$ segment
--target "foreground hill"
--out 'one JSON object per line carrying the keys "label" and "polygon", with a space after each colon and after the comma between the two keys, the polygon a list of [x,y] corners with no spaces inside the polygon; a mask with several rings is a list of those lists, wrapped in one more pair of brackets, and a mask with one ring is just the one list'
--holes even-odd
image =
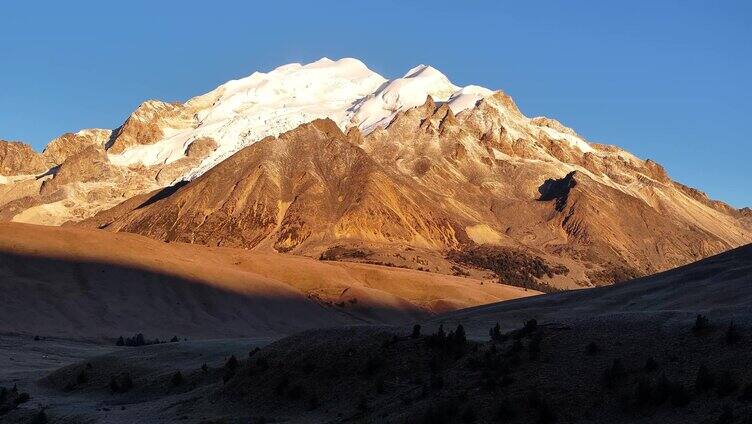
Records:
{"label": "foreground hill", "polygon": [[535,294],[536,292],[477,280],[373,265],[327,262],[288,255],[175,243],[167,244],[134,234],[114,234],[103,231],[4,223],[0,227],[0,290],[2,294],[0,332],[75,338],[113,338],[142,332],[151,337],[169,338],[173,336],[200,338],[267,336],[276,337],[309,328],[354,324],[405,324],[436,313],[474,305]]}
{"label": "foreground hill", "polygon": [[533,317],[545,322],[564,322],[590,317],[618,316],[622,319],[647,319],[656,314],[661,314],[660,325],[672,325],[672,320],[684,321],[700,313],[708,316],[745,322],[750,319],[752,301],[752,245],[747,245],[680,268],[622,284],[584,291],[573,291],[517,301],[506,302],[467,309],[443,315],[433,323],[462,323],[471,336],[483,337],[491,326],[498,322],[506,329],[514,329],[524,318]]}
{"label": "foreground hill", "polygon": [[[752,359],[752,315],[749,308],[752,297],[752,246],[746,246],[661,275],[607,287],[561,294],[551,294],[454,312],[429,320],[419,329],[365,326],[305,331],[256,350],[257,343],[179,343],[122,349],[61,368],[31,386],[48,419],[69,422],[132,422],[134,417],[151,422],[224,423],[272,422],[507,423],[639,422],[644,423],[743,423],[752,416],[752,371],[747,365]],[[5,416],[8,422],[19,422],[39,414],[39,407],[29,403]]]}

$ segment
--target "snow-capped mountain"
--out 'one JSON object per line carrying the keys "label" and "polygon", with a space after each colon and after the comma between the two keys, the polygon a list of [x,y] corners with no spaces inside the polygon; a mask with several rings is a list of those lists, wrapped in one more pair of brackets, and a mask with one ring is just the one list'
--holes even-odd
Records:
{"label": "snow-capped mountain", "polygon": [[[217,144],[216,150],[181,178],[193,179],[238,150],[267,136],[276,136],[314,119],[329,118],[344,130],[354,126],[367,133],[380,126],[386,126],[396,113],[422,104],[428,95],[438,102],[448,102],[455,113],[472,107],[476,101],[492,93],[489,89],[473,86],[462,88],[455,86],[439,71],[429,66],[421,65],[410,70],[403,77],[389,80],[372,71],[357,59],[347,58],[334,61],[324,58],[305,65],[295,63],[282,66],[267,73],[256,72],[248,77],[227,82],[210,92],[192,99],[169,114],[183,115],[186,119],[167,122],[162,126],[162,133],[153,138],[139,138],[138,144],[109,155],[111,163],[122,166],[141,165],[149,166],[169,164],[184,157],[186,149],[193,141],[203,138],[212,138]],[[157,113],[142,118],[147,122],[162,114]]]}
{"label": "snow-capped mountain", "polygon": [[0,219],[57,225],[65,223],[139,233],[163,240],[280,251],[331,258],[366,257],[371,261],[448,273],[458,272],[444,254],[461,247],[489,245],[526,250],[553,264],[551,269],[568,269],[566,276],[550,273],[556,287],[588,286],[666,269],[752,241],[749,215],[670,179],[660,164],[638,158],[619,147],[592,143],[553,118],[525,116],[508,95],[476,86],[458,87],[436,69],[422,64],[389,81],[356,59],[320,60],[306,65],[292,64],[230,82],[184,103],[144,102],[115,130],[84,130],[58,137],[39,155],[23,144],[0,142]]}
{"label": "snow-capped mountain", "polygon": [[[199,176],[240,149],[269,136],[275,136],[318,118],[332,119],[343,130],[357,128],[367,133],[384,126],[399,112],[421,104],[430,96],[437,102],[448,102],[455,112],[465,110],[492,91],[476,86],[456,87],[440,71],[422,64],[408,71],[403,77],[389,80],[371,70],[358,59],[346,58],[335,61],[324,58],[312,63],[283,65],[269,72],[255,72],[247,77],[230,81],[209,92],[182,103],[169,103],[151,99],[141,104],[120,127],[113,130],[89,129],[65,134],[50,142],[43,154],[36,154],[27,145],[0,141],[0,163],[5,164],[0,175],[0,182],[15,183],[0,187],[0,219],[51,224],[83,219],[135,195]],[[94,154],[107,164],[107,178],[97,173],[81,172],[88,161]],[[79,175],[62,184],[49,183],[62,168],[65,175]],[[65,189],[52,195],[50,186]]]}

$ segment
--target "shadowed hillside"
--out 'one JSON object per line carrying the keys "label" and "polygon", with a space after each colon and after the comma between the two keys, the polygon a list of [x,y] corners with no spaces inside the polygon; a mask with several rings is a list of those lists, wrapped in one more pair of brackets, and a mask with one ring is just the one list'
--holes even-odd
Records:
{"label": "shadowed hillside", "polygon": [[[746,364],[752,361],[752,317],[749,306],[752,295],[752,246],[746,246],[685,267],[648,278],[593,290],[551,294],[462,310],[434,318],[415,327],[358,326],[304,331],[259,349],[250,345],[239,355],[240,344],[221,346],[179,342],[156,346],[128,347],[62,368],[41,380],[35,396],[47,403],[66,399],[64,406],[52,406],[44,412],[51,419],[65,417],[71,422],[130,422],[135,415],[153,422],[224,423],[319,422],[416,423],[561,423],[581,422],[714,423],[740,423],[752,417],[752,372]],[[8,422],[22,422],[40,410],[32,406],[22,406],[6,415]]]}
{"label": "shadowed hillside", "polygon": [[9,332],[82,338],[110,338],[142,332],[151,337],[195,337],[208,338],[250,336],[279,336],[310,328],[352,324],[405,324],[439,312],[537,293],[498,284],[483,284],[477,280],[362,264],[340,264],[274,253],[256,253],[238,249],[214,248],[177,243],[167,244],[133,234],[113,234],[101,231],[0,223],[0,289],[2,293],[0,332]]}

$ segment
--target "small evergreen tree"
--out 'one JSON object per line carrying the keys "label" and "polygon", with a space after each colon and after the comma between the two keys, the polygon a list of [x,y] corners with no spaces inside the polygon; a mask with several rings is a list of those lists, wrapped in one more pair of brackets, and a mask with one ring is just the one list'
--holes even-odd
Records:
{"label": "small evergreen tree", "polygon": [[231,371],[233,371],[237,368],[238,364],[238,360],[237,359],[233,354],[228,360],[225,365],[225,368]]}
{"label": "small evergreen tree", "polygon": [[26,392],[20,392],[17,397],[15,403],[18,405],[28,402],[30,399],[30,395]]}
{"label": "small evergreen tree", "polygon": [[496,341],[500,341],[502,338],[500,324],[497,322],[494,327],[489,330],[489,333],[491,340]]}
{"label": "small evergreen tree", "polygon": [[653,389],[653,402],[657,405],[661,405],[665,403],[670,397],[671,383],[668,379],[664,373],[655,385]]}
{"label": "small evergreen tree", "polygon": [[704,392],[708,390],[714,386],[715,380],[713,376],[709,371],[707,367],[703,363],[698,369],[697,376],[695,382],[695,389],[699,392]]}
{"label": "small evergreen tree", "polygon": [[456,329],[454,333],[454,340],[455,344],[461,347],[464,347],[467,342],[466,334],[464,328],[461,324],[459,324]]}
{"label": "small evergreen tree", "polygon": [[84,369],[82,369],[78,374],[76,378],[76,383],[80,385],[86,383],[88,379],[88,377],[86,374]]}
{"label": "small evergreen tree", "polygon": [[523,330],[526,336],[527,335],[531,334],[536,331],[537,331],[537,327],[538,327],[536,319],[531,319],[527,321],[526,320]]}
{"label": "small evergreen tree", "polygon": [[411,338],[416,339],[417,339],[420,337],[421,327],[419,324],[415,324],[412,331]]}
{"label": "small evergreen tree", "polygon": [[692,328],[692,332],[696,335],[699,335],[709,328],[709,321],[707,317],[699,313],[696,317],[695,322]]}
{"label": "small evergreen tree", "polygon": [[516,353],[521,351],[523,349],[523,345],[520,339],[515,339],[510,349],[512,353]]}
{"label": "small evergreen tree", "polygon": [[375,386],[376,392],[379,394],[384,394],[385,392],[385,386],[383,378],[381,378],[376,381]]}
{"label": "small evergreen tree", "polygon": [[725,335],[725,340],[727,345],[734,345],[740,341],[741,337],[734,323],[732,321],[727,328]]}
{"label": "small evergreen tree", "polygon": [[170,381],[172,386],[176,387],[182,384],[184,380],[181,371],[177,370],[172,376]]}
{"label": "small evergreen tree", "polygon": [[111,376],[109,387],[113,393],[124,393],[132,389],[134,385],[132,380],[130,374],[124,373],[118,376]]}

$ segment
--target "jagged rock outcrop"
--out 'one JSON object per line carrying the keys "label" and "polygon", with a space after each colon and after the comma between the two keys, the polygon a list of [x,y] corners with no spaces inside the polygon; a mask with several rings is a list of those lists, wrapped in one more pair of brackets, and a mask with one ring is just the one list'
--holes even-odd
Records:
{"label": "jagged rock outcrop", "polygon": [[275,138],[268,138],[240,151],[197,179],[175,191],[167,197],[154,201],[147,200],[117,219],[104,225],[110,230],[136,232],[167,241],[180,241],[213,245],[252,248],[265,242],[279,251],[301,250],[308,246],[315,250],[330,240],[353,239],[375,242],[396,241],[438,248],[459,243],[462,237],[439,210],[421,208],[421,195],[383,169],[358,147],[330,120],[317,120]]}
{"label": "jagged rock outcrop", "polygon": [[50,162],[58,165],[64,162],[70,157],[87,149],[91,146],[97,147],[103,151],[106,144],[111,137],[112,131],[103,129],[88,129],[73,133],[66,133],[50,142],[43,151],[42,155]]}
{"label": "jagged rock outcrop", "polygon": [[50,164],[46,161],[44,157],[36,152],[28,145],[20,142],[0,140],[0,176],[8,176],[38,174],[46,171],[50,168]]}
{"label": "jagged rock outcrop", "polygon": [[186,148],[184,157],[174,162],[169,163],[163,166],[156,174],[155,179],[157,183],[163,186],[168,185],[177,180],[189,169],[195,168],[199,163],[217,149],[217,142],[207,136],[194,141]]}
{"label": "jagged rock outcrop", "polygon": [[317,256],[332,246],[356,246],[371,255],[380,252],[389,257],[399,257],[400,246],[420,250],[440,270],[443,252],[470,244],[491,243],[528,249],[556,264],[567,264],[572,272],[555,278],[562,287],[617,282],[621,276],[646,275],[719,252],[748,241],[751,233],[736,217],[697,200],[676,187],[659,164],[638,159],[617,148],[592,146],[553,123],[554,132],[540,133],[541,120],[530,124],[503,94],[482,100],[477,107],[455,116],[451,109],[428,98],[422,105],[397,113],[389,125],[365,135],[354,129],[344,134],[331,120],[315,121],[275,138],[269,138],[247,147],[192,182],[139,203],[130,202],[82,224],[117,231],[135,232],[164,240],[281,251]]}
{"label": "jagged rock outcrop", "polygon": [[155,100],[150,100],[141,104],[120,127],[113,131],[111,138],[106,146],[109,152],[115,154],[122,153],[129,148],[138,145],[152,144],[158,141],[163,137],[166,130],[171,129],[188,127],[194,123],[194,119],[190,109],[179,103],[168,103]]}
{"label": "jagged rock outcrop", "polygon": [[752,230],[752,208],[746,207],[737,211],[736,215],[737,215],[740,220],[748,229]]}
{"label": "jagged rock outcrop", "polygon": [[91,145],[85,149],[67,158],[56,170],[53,178],[45,181],[42,185],[40,191],[40,195],[44,196],[62,188],[67,185],[73,183],[84,183],[105,181],[112,180],[117,172],[109,162],[105,153],[99,146]]}

